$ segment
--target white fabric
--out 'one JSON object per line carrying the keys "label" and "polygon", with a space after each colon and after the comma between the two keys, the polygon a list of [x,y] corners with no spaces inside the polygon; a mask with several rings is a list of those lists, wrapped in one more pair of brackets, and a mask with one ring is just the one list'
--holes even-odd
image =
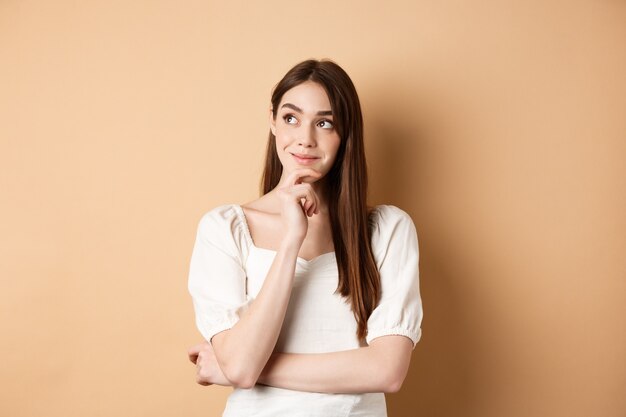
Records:
{"label": "white fabric", "polygon": [[[190,264],[188,287],[193,299],[197,327],[207,341],[219,332],[233,327],[259,292],[276,253],[268,249],[256,247],[252,240],[242,208],[235,204],[226,204],[214,208],[203,215],[199,223]],[[419,250],[415,226],[407,213],[393,205],[378,205],[370,219],[373,229],[371,241],[374,257],[381,276],[382,290],[381,300],[370,316],[366,340],[368,344],[375,338],[387,335],[404,335],[413,340],[413,349],[421,336],[422,306],[419,287]],[[336,294],[338,270],[334,251],[308,261],[298,257],[291,298],[275,350],[279,352],[302,353],[319,353],[354,349],[362,346],[356,336],[356,322],[349,305],[340,295]],[[227,402],[223,417],[306,416],[373,416],[378,417],[387,416],[384,393],[336,394],[304,392],[259,385],[250,389],[234,389]]]}

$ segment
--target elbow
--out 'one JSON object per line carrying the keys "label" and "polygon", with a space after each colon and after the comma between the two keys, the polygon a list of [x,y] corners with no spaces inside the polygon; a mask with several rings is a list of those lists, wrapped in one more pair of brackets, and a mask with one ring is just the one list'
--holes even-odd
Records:
{"label": "elbow", "polygon": [[408,338],[400,335],[394,335],[387,337],[383,337],[379,340],[375,340],[370,346],[374,355],[374,361],[377,365],[377,370],[376,375],[383,375],[379,380],[380,390],[385,393],[395,393],[400,390],[407,375],[409,370],[411,354],[411,345]]}
{"label": "elbow", "polygon": [[395,393],[399,392],[402,387],[404,381],[407,374],[406,370],[402,369],[395,372],[388,372],[384,380],[382,390],[385,393]]}
{"label": "elbow", "polygon": [[391,378],[390,380],[386,382],[384,389],[383,387],[383,392],[388,393],[395,393],[399,392],[402,386],[404,379],[405,378]]}
{"label": "elbow", "polygon": [[249,389],[253,388],[256,384],[256,378],[248,377],[246,376],[236,380],[232,385],[236,388],[245,389]]}
{"label": "elbow", "polygon": [[243,367],[239,366],[235,368],[226,366],[223,370],[224,375],[231,383],[234,388],[247,389],[253,388],[257,382],[258,376],[253,375],[249,370]]}
{"label": "elbow", "polygon": [[[217,362],[224,376],[234,388],[250,389],[256,385],[260,373],[255,373],[253,368],[248,361],[241,359],[241,355],[237,352],[232,350],[222,334],[218,334],[212,338],[213,345]],[[224,335],[230,333],[225,330]]]}

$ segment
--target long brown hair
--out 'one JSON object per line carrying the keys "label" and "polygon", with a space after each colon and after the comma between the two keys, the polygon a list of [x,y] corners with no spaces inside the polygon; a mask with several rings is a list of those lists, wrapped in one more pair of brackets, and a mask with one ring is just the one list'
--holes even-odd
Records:
{"label": "long brown hair", "polygon": [[[276,111],[285,92],[308,80],[318,83],[325,89],[330,102],[335,126],[340,137],[341,141],[335,161],[325,179],[331,197],[328,201],[333,240],[339,275],[337,291],[349,301],[357,323],[357,336],[361,341],[367,335],[367,321],[380,299],[380,275],[373,256],[370,243],[371,236],[370,219],[373,209],[367,205],[368,179],[363,137],[363,121],[359,99],[355,88],[347,73],[336,63],[328,59],[317,60],[309,59],[298,64],[289,70],[272,91],[271,102],[274,120],[276,116]],[[276,139],[270,129],[267,147],[265,167],[261,181],[261,194],[266,194],[277,186],[282,174],[282,166],[276,151]]]}

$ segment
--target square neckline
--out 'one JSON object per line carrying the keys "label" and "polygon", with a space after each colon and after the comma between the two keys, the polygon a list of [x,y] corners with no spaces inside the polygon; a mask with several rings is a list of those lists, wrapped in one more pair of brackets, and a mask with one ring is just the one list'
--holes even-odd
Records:
{"label": "square neckline", "polygon": [[[246,216],[241,205],[237,204],[231,204],[235,208],[243,226],[245,234],[252,248],[259,251],[268,253],[276,255],[277,251],[257,246],[254,242],[251,235]],[[297,260],[307,266],[312,264],[321,259],[324,259],[332,255],[333,259],[336,255],[336,251],[332,251],[318,255],[310,260],[297,256]]]}

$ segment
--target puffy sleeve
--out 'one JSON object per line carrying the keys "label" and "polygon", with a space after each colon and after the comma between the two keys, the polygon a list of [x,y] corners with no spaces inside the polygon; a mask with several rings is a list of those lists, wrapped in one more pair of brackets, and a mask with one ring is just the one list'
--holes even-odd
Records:
{"label": "puffy sleeve", "polygon": [[237,238],[239,229],[235,212],[231,206],[219,206],[204,214],[199,222],[189,268],[188,289],[192,297],[197,328],[205,339],[209,342],[216,333],[232,328],[246,309],[251,301],[246,295],[246,273],[243,265],[240,242]]}
{"label": "puffy sleeve", "polygon": [[412,340],[414,349],[421,336],[421,325],[423,312],[419,286],[419,250],[416,229],[410,216],[398,207],[390,205],[379,205],[373,214],[372,249],[380,273],[382,293],[380,303],[373,311],[368,320],[368,333],[365,340],[368,344],[377,337],[388,335],[404,335]]}

